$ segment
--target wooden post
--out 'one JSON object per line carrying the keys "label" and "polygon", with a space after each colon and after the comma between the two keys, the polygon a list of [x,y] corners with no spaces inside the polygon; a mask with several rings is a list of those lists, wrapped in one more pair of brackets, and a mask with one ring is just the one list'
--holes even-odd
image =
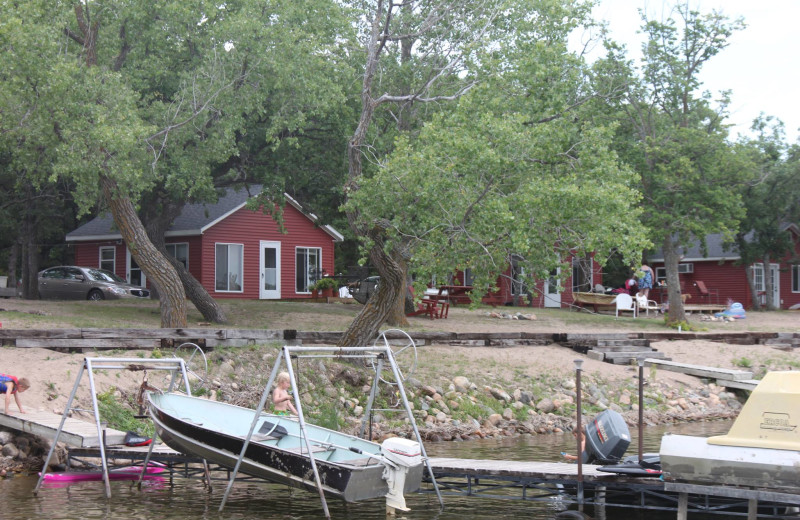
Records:
{"label": "wooden post", "polygon": [[688,512],[688,493],[684,492],[679,493],[678,509],[677,520],[687,520]]}

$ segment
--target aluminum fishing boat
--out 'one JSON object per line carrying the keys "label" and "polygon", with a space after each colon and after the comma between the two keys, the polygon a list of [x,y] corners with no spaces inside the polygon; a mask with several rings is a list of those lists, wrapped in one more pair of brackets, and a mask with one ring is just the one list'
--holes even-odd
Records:
{"label": "aluminum fishing boat", "polygon": [[[401,438],[389,438],[382,445],[356,437],[306,423],[305,429],[324,492],[349,502],[398,494],[402,504],[402,494],[415,491],[420,487],[424,467],[419,443]],[[252,426],[255,410],[181,394],[152,392],[148,396],[148,407],[159,438],[175,450],[202,458],[228,468],[234,468]],[[303,432],[296,417],[261,413],[239,468],[240,472],[274,482],[314,491],[317,487]]]}

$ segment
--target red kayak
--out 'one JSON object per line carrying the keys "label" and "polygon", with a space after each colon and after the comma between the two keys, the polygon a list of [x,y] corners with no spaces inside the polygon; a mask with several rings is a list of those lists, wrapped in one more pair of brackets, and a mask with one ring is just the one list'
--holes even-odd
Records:
{"label": "red kayak", "polygon": [[[91,481],[98,481],[103,479],[103,471],[72,471],[70,472],[64,472],[46,473],[44,476],[44,482],[68,482]],[[109,480],[137,480],[142,470],[142,466],[126,466],[109,471]],[[146,469],[144,479],[153,478],[168,470],[164,466],[151,463]]]}

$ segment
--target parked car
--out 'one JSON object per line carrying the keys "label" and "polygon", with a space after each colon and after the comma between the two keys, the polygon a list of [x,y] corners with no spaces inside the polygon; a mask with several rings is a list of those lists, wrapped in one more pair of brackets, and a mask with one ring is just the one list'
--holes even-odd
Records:
{"label": "parked car", "polygon": [[147,298],[151,295],[148,289],[130,284],[120,277],[109,271],[101,269],[75,266],[59,266],[46,269],[38,273],[38,288],[40,297],[44,299],[79,299],[96,300],[128,298]]}

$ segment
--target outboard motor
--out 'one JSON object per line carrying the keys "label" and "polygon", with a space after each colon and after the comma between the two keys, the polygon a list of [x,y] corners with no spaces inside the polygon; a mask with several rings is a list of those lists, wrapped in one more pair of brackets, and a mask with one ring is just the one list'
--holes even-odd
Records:
{"label": "outboard motor", "polygon": [[421,465],[422,461],[421,451],[419,443],[408,439],[394,437],[385,440],[381,446],[381,452],[386,461],[383,477],[387,483],[389,490],[386,496],[386,506],[408,512],[403,495],[406,483],[406,478],[410,470]]}
{"label": "outboard motor", "polygon": [[616,464],[624,455],[631,441],[629,429],[622,416],[613,410],[607,409],[595,416],[595,418],[586,425],[586,446],[583,456],[583,463],[610,464]]}

